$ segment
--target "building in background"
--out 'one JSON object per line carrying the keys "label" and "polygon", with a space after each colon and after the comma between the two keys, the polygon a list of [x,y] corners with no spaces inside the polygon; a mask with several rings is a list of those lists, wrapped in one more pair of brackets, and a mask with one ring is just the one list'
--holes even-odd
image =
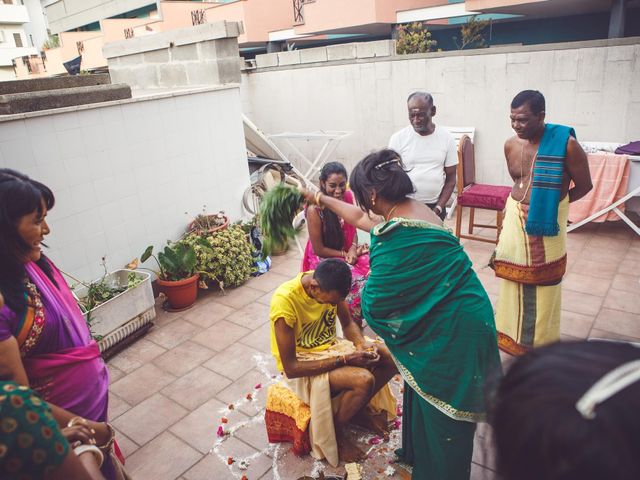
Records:
{"label": "building in background", "polygon": [[29,67],[32,57],[38,58],[38,50],[34,45],[32,38],[26,31],[25,26],[29,24],[30,20],[28,9],[20,0],[2,0],[0,3],[0,81],[8,80],[12,80],[16,78],[14,67],[14,62],[20,62],[24,64],[26,71],[29,71]]}
{"label": "building in background", "polygon": [[307,48],[338,43],[359,42],[393,38],[397,25],[412,22],[425,22],[441,50],[459,49],[456,37],[460,35],[460,27],[472,18],[490,21],[484,34],[486,46],[547,43],[588,40],[640,35],[640,0],[345,0],[219,0],[208,1],[178,0],[153,2],[149,0],[41,0],[50,32],[59,38],[60,47],[47,49],[42,56],[42,68],[38,70],[16,61],[16,75],[20,78],[38,75],[52,75],[65,73],[62,63],[82,55],[82,69],[90,71],[104,69],[107,63],[102,54],[102,46],[107,43],[184,27],[223,20],[243,22],[244,33],[239,37],[240,53],[247,60],[260,53]]}
{"label": "building in background", "polygon": [[44,12],[47,5],[53,2],[55,0],[21,0],[21,2],[27,9],[29,17],[29,22],[24,25],[24,29],[29,41],[30,46],[35,47],[38,51],[42,51],[43,47],[47,41],[49,36],[47,20]]}

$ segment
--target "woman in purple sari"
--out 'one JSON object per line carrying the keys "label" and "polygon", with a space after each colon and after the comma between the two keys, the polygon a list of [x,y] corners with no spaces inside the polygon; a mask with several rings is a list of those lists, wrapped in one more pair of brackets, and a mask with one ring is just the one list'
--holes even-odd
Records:
{"label": "woman in purple sari", "polygon": [[44,236],[50,232],[45,217],[54,204],[54,195],[48,187],[17,172],[7,169],[0,169],[0,290],[4,294],[5,305],[0,311],[0,374],[22,385],[29,386],[48,402],[59,425],[86,424],[95,431],[95,440],[106,455],[102,470],[107,479],[123,478],[120,469],[109,457],[112,452],[123,460],[114,440],[114,430],[106,423],[107,417],[109,374],[81,312],[68,286],[57,268],[42,252],[41,247]]}

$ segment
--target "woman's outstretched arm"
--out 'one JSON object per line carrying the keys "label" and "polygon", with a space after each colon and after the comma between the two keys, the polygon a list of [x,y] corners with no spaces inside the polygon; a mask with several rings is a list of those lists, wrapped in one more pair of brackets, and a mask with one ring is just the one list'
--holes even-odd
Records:
{"label": "woman's outstretched arm", "polygon": [[371,217],[357,206],[349,204],[338,199],[322,194],[317,195],[307,190],[301,190],[306,201],[311,204],[317,204],[316,199],[318,200],[320,205],[330,209],[339,216],[346,222],[361,230],[368,231],[383,220],[378,217]]}

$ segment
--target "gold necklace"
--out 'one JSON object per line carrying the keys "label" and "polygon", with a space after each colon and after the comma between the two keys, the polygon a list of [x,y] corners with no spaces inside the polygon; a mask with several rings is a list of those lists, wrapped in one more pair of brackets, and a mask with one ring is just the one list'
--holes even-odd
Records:
{"label": "gold necklace", "polygon": [[[529,174],[529,179],[526,190],[525,191],[522,197],[517,203],[521,203],[526,197],[531,186],[533,178],[533,171],[536,159],[538,154],[538,150],[537,149],[532,160],[531,166]],[[522,177],[522,157],[521,160],[521,177],[520,188],[524,187],[523,186]],[[523,147],[522,151],[524,151],[524,145],[523,143]]]}
{"label": "gold necklace", "polygon": [[390,209],[386,217],[385,218],[386,221],[388,222],[392,215],[400,204],[402,202],[398,202]]}

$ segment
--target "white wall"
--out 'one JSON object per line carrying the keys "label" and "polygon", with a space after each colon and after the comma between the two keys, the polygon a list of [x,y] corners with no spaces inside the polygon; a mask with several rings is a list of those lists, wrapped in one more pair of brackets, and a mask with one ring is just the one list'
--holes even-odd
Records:
{"label": "white wall", "polygon": [[14,67],[10,67],[0,66],[0,82],[5,81],[15,80],[16,78],[15,72],[13,68]]}
{"label": "white wall", "polygon": [[52,33],[58,33],[71,30],[91,23],[155,3],[158,3],[153,0],[59,0],[45,5],[46,13]]}
{"label": "white wall", "polygon": [[[34,55],[38,53],[38,49],[30,47],[29,39],[22,26],[17,24],[0,24],[0,40],[3,38],[4,40],[0,42],[0,67],[11,67],[11,71],[13,72],[12,64],[12,60],[19,57],[30,55]],[[13,35],[17,33],[21,36],[23,47],[17,47]],[[15,80],[15,73],[13,73],[12,78],[3,78],[3,80]]]}
{"label": "white wall", "polygon": [[23,25],[27,38],[28,44],[30,47],[30,38],[33,38],[33,46],[39,51],[41,50],[44,43],[48,38],[46,17],[40,0],[24,0],[24,4],[29,13],[29,22]]}
{"label": "white wall", "polygon": [[[407,125],[406,100],[408,94],[416,90],[427,90],[433,94],[437,108],[436,123],[451,126],[475,126],[476,132],[477,170],[479,181],[507,185],[510,181],[505,167],[503,143],[512,133],[509,122],[509,104],[515,94],[524,89],[539,89],[547,98],[547,121],[575,126],[579,140],[622,142],[640,139],[640,45],[638,38],[621,40],[617,46],[606,46],[616,42],[604,41],[525,47],[510,47],[471,51],[462,54],[447,52],[404,57],[400,56],[318,63],[308,66],[264,68],[243,75],[242,91],[244,112],[266,133],[278,133],[286,131],[341,130],[353,131],[353,135],[342,143],[337,152],[337,159],[351,166],[372,150],[386,146],[391,133]],[[312,145],[299,144],[305,153],[313,149]]]}
{"label": "white wall", "polygon": [[148,244],[164,245],[166,240],[179,238],[192,217],[201,212],[205,204],[209,212],[224,210],[234,219],[239,219],[242,194],[249,183],[238,87],[234,87],[136,102],[124,101],[120,104],[42,116],[31,115],[25,119],[0,123],[0,166],[17,169],[48,185],[56,195],[56,204],[48,218],[52,231],[46,241],[51,248],[48,253],[60,268],[86,281],[101,275],[100,258],[106,254],[110,270],[119,268],[140,255]]}

